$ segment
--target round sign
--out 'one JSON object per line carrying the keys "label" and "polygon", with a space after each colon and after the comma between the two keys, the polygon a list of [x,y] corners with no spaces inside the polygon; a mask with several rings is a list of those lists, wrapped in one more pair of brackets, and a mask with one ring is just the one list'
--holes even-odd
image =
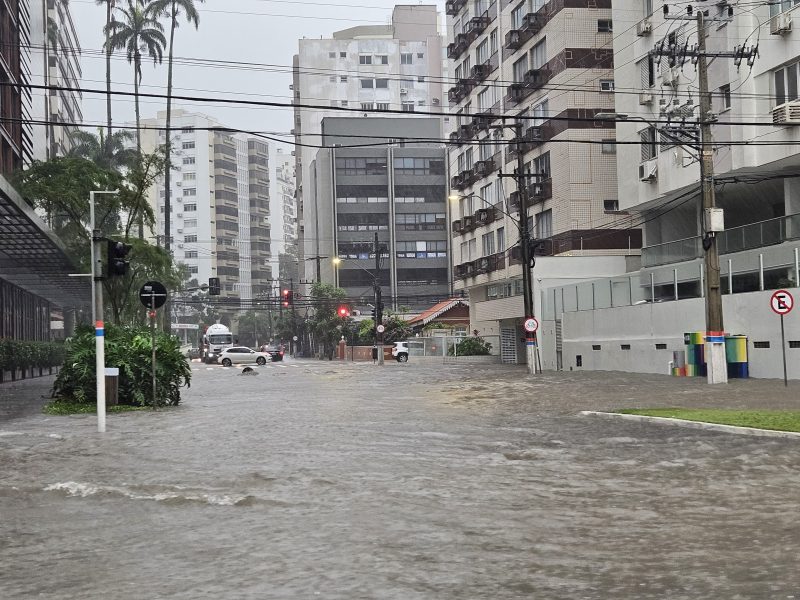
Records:
{"label": "round sign", "polygon": [[524,327],[527,332],[536,332],[539,327],[539,323],[537,319],[532,317],[525,320]]}
{"label": "round sign", "polygon": [[295,340],[295,342],[298,341],[298,336],[293,336],[294,337],[292,338],[294,342]]}
{"label": "round sign", "polygon": [[774,292],[770,301],[771,307],[774,312],[780,315],[788,314],[793,309],[794,301],[792,294],[785,290],[779,290]]}
{"label": "round sign", "polygon": [[166,303],[167,297],[167,291],[165,287],[162,283],[155,281],[149,281],[142,286],[139,292],[140,301],[147,309],[157,309],[161,307]]}
{"label": "round sign", "polygon": [[385,326],[381,324],[377,326],[377,332],[379,333],[383,333],[385,330]]}

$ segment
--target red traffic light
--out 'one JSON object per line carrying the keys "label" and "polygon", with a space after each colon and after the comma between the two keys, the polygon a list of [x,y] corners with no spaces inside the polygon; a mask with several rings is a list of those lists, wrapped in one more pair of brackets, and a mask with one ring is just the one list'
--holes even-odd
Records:
{"label": "red traffic light", "polygon": [[346,306],[340,306],[338,309],[338,316],[342,318],[346,318],[350,316],[350,311],[348,307]]}
{"label": "red traffic light", "polygon": [[290,291],[289,289],[284,289],[282,293],[285,298],[289,297]]}

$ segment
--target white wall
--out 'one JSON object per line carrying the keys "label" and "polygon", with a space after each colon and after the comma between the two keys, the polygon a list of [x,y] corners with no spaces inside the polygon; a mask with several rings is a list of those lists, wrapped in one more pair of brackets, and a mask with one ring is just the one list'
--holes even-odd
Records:
{"label": "white wall", "polygon": [[[562,317],[563,335],[563,361],[565,370],[576,369],[576,355],[582,356],[583,369],[668,374],[668,364],[674,350],[684,350],[683,333],[704,330],[704,299],[686,300],[589,311],[564,313]],[[723,296],[723,307],[726,333],[747,336],[751,378],[783,378],[782,364],[780,318],[770,310],[769,301],[773,292],[767,291]],[[789,341],[800,341],[800,309],[796,309],[785,318],[788,374],[790,379],[800,379],[800,349],[788,348]],[[555,369],[555,346],[554,323],[549,321],[544,324],[541,340],[543,362],[546,369]],[[753,342],[770,341],[770,349],[754,349]],[[656,343],[667,343],[667,350],[655,350]],[[620,344],[630,344],[631,350],[621,350]],[[800,289],[793,288],[795,298],[800,299]],[[592,345],[601,345],[601,351],[593,350]]]}

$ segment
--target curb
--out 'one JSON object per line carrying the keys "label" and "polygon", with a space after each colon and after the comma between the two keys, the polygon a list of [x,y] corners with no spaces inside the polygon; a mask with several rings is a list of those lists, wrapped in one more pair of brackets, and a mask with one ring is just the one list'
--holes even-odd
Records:
{"label": "curb", "polygon": [[714,431],[759,437],[771,437],[800,440],[800,433],[737,426],[694,421],[672,418],[606,412],[590,411],[580,411],[580,416],[592,416],[608,418],[619,418],[633,421],[677,426],[710,431]]}

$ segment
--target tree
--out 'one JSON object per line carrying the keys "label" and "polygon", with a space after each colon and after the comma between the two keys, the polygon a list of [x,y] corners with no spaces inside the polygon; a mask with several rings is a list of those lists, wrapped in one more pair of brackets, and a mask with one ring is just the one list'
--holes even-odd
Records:
{"label": "tree", "polygon": [[106,26],[107,42],[107,51],[118,49],[125,49],[128,61],[134,65],[134,87],[136,126],[136,143],[137,151],[141,152],[140,112],[139,101],[139,87],[142,77],[141,61],[143,51],[152,59],[155,65],[162,62],[166,39],[163,33],[163,27],[156,17],[158,13],[153,9],[153,5],[143,6],[139,0],[128,0],[128,7],[116,7],[117,14],[123,18],[119,21],[112,18],[111,22]]}
{"label": "tree", "polygon": [[398,341],[402,341],[412,336],[413,331],[407,320],[402,318],[397,314],[388,312],[384,322],[385,329],[384,336],[384,343],[391,344]]}
{"label": "tree", "polygon": [[254,347],[254,346],[264,344],[271,340],[273,336],[272,325],[267,314],[254,311],[247,311],[238,318],[237,332],[240,343]]}
{"label": "tree", "polygon": [[99,128],[97,134],[82,130],[77,130],[72,135],[73,146],[67,156],[83,158],[90,160],[103,168],[119,172],[134,165],[137,152],[125,143],[133,141],[134,137],[131,131],[121,130],[114,133],[111,140],[106,140],[104,130]]}
{"label": "tree", "polygon": [[[164,215],[165,231],[170,232],[171,214],[170,182],[171,176],[171,119],[172,101],[171,97],[173,84],[173,58],[175,30],[178,26],[178,19],[182,10],[189,24],[194,23],[196,30],[199,26],[199,16],[196,9],[194,0],[152,0],[151,6],[156,13],[166,15],[170,23],[170,30],[168,54],[167,108],[166,113],[166,147],[167,167],[165,173],[165,211]],[[165,240],[165,246],[169,251],[171,243],[170,236],[167,232]],[[195,0],[201,4],[205,0]]]}
{"label": "tree", "polygon": [[337,309],[346,299],[345,291],[330,284],[315,282],[311,289],[312,302],[315,307],[315,313],[308,324],[317,344],[323,346],[323,355],[332,360],[336,346],[343,333],[347,330],[349,318],[344,319],[338,315]]}
{"label": "tree", "polygon": [[108,145],[107,152],[110,156],[110,149],[112,137],[112,118],[111,95],[111,56],[113,49],[109,42],[110,38],[111,26],[113,19],[113,13],[115,6],[115,0],[95,0],[96,4],[102,6],[106,6],[106,23],[104,29],[106,40],[104,45],[106,62],[106,82],[107,96],[106,100],[107,116],[107,123],[106,142]]}

